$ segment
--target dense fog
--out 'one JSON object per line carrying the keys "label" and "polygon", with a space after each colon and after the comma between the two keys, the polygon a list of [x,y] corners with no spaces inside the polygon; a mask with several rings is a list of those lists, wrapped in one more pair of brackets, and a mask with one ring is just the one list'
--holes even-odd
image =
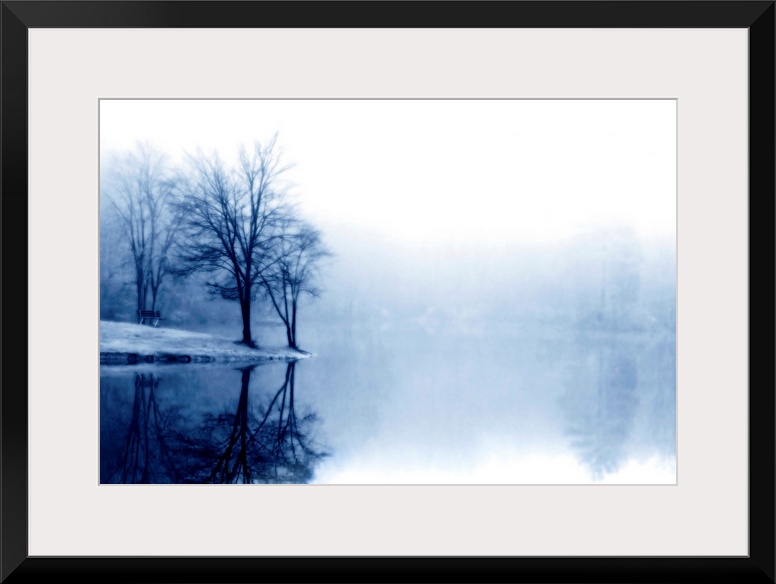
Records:
{"label": "dense fog", "polygon": [[[628,227],[610,227],[582,233],[558,243],[496,245],[392,244],[352,232],[327,234],[326,241],[332,253],[320,277],[321,297],[305,299],[300,307],[300,333],[302,340],[315,327],[386,327],[435,333],[464,332],[479,335],[532,323],[547,326],[570,326],[603,330],[673,331],[675,326],[675,257],[673,241],[642,241]],[[168,325],[227,334],[239,337],[239,305],[208,294],[200,278],[171,278],[159,301]],[[132,321],[135,316],[134,293],[125,245],[118,233],[103,226],[101,244],[101,319]],[[278,325],[267,299],[257,300],[254,320],[256,334],[266,339]]]}
{"label": "dense fog", "polygon": [[674,483],[676,475],[676,230],[675,103],[668,101],[358,101],[107,102],[101,113],[100,238],[100,319],[136,324],[141,311],[160,311],[162,328],[211,333],[252,348],[295,347],[314,355],[295,364],[105,367],[101,369],[101,461],[103,482],[535,483]]}

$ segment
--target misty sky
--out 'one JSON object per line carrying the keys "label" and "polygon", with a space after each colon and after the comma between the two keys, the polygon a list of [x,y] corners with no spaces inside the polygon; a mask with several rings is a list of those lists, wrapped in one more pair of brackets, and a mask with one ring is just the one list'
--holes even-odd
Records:
{"label": "misty sky", "polygon": [[437,245],[476,243],[481,246],[562,240],[581,229],[613,224],[630,225],[641,237],[674,241],[676,217],[676,108],[674,100],[101,100],[100,105],[100,142],[103,165],[109,152],[132,147],[138,141],[148,141],[177,161],[187,152],[217,150],[224,160],[236,160],[238,148],[277,134],[286,161],[295,165],[287,174],[303,215],[324,230],[329,240],[348,233],[377,242]]}

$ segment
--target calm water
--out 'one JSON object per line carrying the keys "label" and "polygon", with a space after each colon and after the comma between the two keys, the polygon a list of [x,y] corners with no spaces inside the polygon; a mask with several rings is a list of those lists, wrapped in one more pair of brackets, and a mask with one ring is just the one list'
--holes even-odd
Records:
{"label": "calm water", "polygon": [[274,363],[251,366],[150,365],[100,369],[101,483],[394,483],[543,484],[613,482],[636,483],[673,483],[675,479],[675,345],[673,332],[601,332],[541,327],[507,327],[436,333],[432,329],[408,330],[374,327],[338,329],[333,325],[304,341],[317,356],[294,363]]}

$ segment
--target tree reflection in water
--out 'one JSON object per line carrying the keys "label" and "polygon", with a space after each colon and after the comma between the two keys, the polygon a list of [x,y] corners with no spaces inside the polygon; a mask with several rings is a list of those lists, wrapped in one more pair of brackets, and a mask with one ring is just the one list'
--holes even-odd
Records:
{"label": "tree reflection in water", "polygon": [[206,416],[198,432],[186,441],[190,454],[187,459],[195,463],[188,474],[191,482],[206,483],[307,483],[312,479],[314,467],[326,454],[314,444],[311,435],[317,420],[314,412],[298,417],[295,402],[295,362],[288,362],[284,381],[265,407],[252,408],[249,402],[249,384],[254,366],[241,368],[241,390],[235,412]]}
{"label": "tree reflection in water", "polygon": [[153,373],[135,373],[134,378],[134,396],[131,417],[124,441],[119,451],[116,464],[104,482],[140,484],[155,483],[179,483],[179,476],[168,443],[172,420],[177,412],[172,409],[165,412],[160,411],[156,396],[159,380]]}
{"label": "tree reflection in water", "polygon": [[628,455],[628,449],[640,403],[639,355],[643,352],[644,315],[640,303],[644,263],[641,243],[633,229],[627,226],[612,226],[589,233],[579,242],[574,273],[578,278],[575,301],[576,305],[577,338],[566,373],[566,390],[561,398],[561,406],[565,416],[567,434],[580,462],[590,470],[593,480],[597,481],[618,470]]}
{"label": "tree reflection in water", "polygon": [[240,369],[240,392],[235,409],[217,414],[207,413],[197,420],[181,416],[175,407],[163,413],[154,394],[160,380],[154,374],[135,374],[135,400],[126,440],[118,457],[117,470],[110,475],[108,482],[249,484],[254,483],[306,483],[312,481],[315,465],[328,454],[315,441],[313,434],[318,422],[315,413],[298,414],[295,399],[295,362],[288,362],[281,385],[264,404],[253,406],[249,386],[255,366],[247,366]]}
{"label": "tree reflection in water", "polygon": [[571,445],[582,463],[589,468],[594,480],[599,480],[619,469],[627,454],[626,444],[630,436],[640,401],[638,394],[638,372],[635,348],[626,343],[619,343],[598,341],[592,343],[582,350],[582,356],[573,366],[573,375],[569,375],[567,389],[562,398],[562,407],[566,417],[567,433],[571,439]]}

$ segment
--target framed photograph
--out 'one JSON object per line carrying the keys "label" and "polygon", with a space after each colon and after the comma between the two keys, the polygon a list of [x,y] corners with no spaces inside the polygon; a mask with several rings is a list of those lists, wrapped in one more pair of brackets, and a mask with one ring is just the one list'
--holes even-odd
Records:
{"label": "framed photograph", "polygon": [[401,581],[628,582],[645,581],[774,582],[774,2],[32,2],[2,2],[2,189],[6,327],[2,397],[2,580],[10,583],[73,578],[87,582]]}

